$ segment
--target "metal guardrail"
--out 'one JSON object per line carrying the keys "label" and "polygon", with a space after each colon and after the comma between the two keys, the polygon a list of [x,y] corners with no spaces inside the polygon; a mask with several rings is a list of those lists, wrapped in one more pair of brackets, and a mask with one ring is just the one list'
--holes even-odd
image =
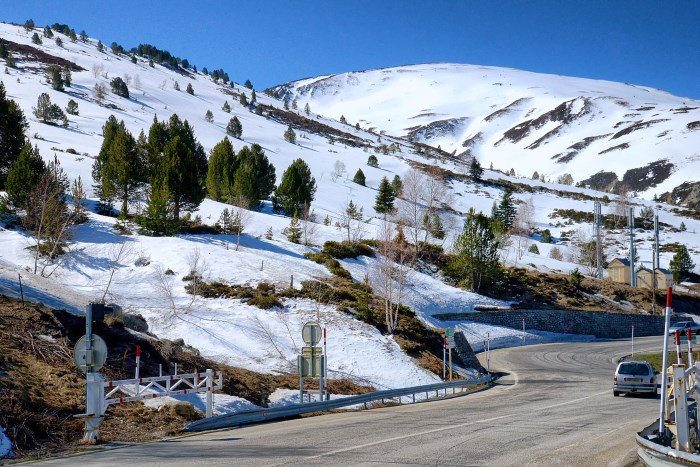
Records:
{"label": "metal guardrail", "polygon": [[687,466],[700,466],[700,455],[688,453],[658,444],[637,434],[636,439],[638,446],[638,454],[640,459],[645,465],[654,467]]}
{"label": "metal guardrail", "polygon": [[184,427],[185,431],[202,431],[236,426],[288,417],[312,412],[327,411],[334,409],[386,399],[391,399],[423,393],[429,394],[452,388],[460,388],[489,383],[495,379],[491,374],[483,377],[411,387],[379,391],[332,400],[268,408],[222,415],[195,421]]}

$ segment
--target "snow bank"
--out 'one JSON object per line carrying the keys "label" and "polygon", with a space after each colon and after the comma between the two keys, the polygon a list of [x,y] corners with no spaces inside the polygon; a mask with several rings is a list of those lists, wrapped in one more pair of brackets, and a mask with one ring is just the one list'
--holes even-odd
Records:
{"label": "snow bank", "polygon": [[4,456],[8,456],[12,455],[12,444],[8,437],[5,434],[4,428],[0,425],[0,458]]}

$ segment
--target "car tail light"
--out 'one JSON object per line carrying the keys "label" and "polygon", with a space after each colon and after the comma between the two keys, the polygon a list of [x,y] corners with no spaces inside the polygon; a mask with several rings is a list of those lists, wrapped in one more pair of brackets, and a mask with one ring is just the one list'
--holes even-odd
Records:
{"label": "car tail light", "polygon": [[650,384],[653,383],[654,383],[654,377],[651,377],[650,380]]}
{"label": "car tail light", "polygon": [[618,380],[618,376],[616,375],[614,375],[614,381],[617,381]]}

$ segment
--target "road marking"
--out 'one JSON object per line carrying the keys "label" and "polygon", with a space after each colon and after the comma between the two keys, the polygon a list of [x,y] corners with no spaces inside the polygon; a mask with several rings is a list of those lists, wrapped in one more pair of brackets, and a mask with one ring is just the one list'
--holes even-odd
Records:
{"label": "road marking", "polygon": [[[511,417],[515,414],[510,414],[479,420],[462,423],[405,435],[385,439],[364,444],[335,450],[312,456],[305,457],[305,459],[316,459],[346,452],[365,448],[409,438],[421,436],[454,429],[476,424],[487,423]],[[585,400],[609,393],[609,390],[597,393],[581,398],[535,409],[537,411],[542,411],[578,403]]]}

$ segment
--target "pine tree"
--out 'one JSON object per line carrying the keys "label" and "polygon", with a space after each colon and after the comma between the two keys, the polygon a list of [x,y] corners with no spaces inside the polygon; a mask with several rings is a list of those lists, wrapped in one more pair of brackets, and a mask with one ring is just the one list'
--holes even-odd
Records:
{"label": "pine tree", "polygon": [[506,189],[503,193],[500,203],[498,204],[497,215],[495,216],[501,223],[506,230],[509,230],[513,225],[517,212],[517,208],[510,189]]}
{"label": "pine tree", "polygon": [[25,31],[28,32],[32,30],[35,26],[35,24],[33,20],[31,19],[27,19],[23,26]]}
{"label": "pine tree", "polygon": [[120,77],[116,77],[111,80],[110,85],[113,93],[121,97],[129,99],[129,92],[127,84]]}
{"label": "pine tree", "polygon": [[434,213],[431,221],[430,222],[430,229],[429,231],[431,236],[435,238],[440,240],[444,239],[445,235],[445,231],[442,223],[438,214],[439,213]]}
{"label": "pine tree", "polygon": [[42,40],[39,35],[35,32],[32,36],[32,42],[37,45],[41,45],[42,44]]}
{"label": "pine tree", "polygon": [[248,106],[248,101],[245,93],[243,92],[241,92],[239,98],[239,102],[243,107]]}
{"label": "pine tree", "polygon": [[325,226],[329,226],[330,224],[330,220],[329,215],[326,215],[324,219],[323,223]]}
{"label": "pine tree", "polygon": [[400,193],[401,195],[402,182],[399,176],[395,175],[391,183],[392,189],[393,192],[395,197],[399,197]]}
{"label": "pine tree", "polygon": [[374,207],[375,211],[381,214],[389,214],[393,212],[394,208],[394,202],[395,196],[390,183],[387,177],[383,177],[380,183]]}
{"label": "pine tree", "polygon": [[675,283],[679,283],[693,270],[695,266],[685,245],[680,245],[669,264],[669,268],[673,274],[673,279]]}
{"label": "pine tree", "polygon": [[231,109],[230,105],[227,100],[226,100],[222,107],[222,110],[227,113],[230,113]]}
{"label": "pine tree", "polygon": [[72,99],[70,99],[68,103],[66,108],[66,112],[71,115],[79,115],[78,103]]}
{"label": "pine tree", "polygon": [[296,134],[292,128],[291,124],[290,124],[284,134],[284,139],[288,142],[292,144],[295,144],[296,140]]}
{"label": "pine tree", "polygon": [[104,45],[99,39],[96,47],[99,52],[103,52],[104,50]]}
{"label": "pine tree", "polygon": [[378,167],[378,160],[376,156],[375,155],[371,155],[368,157],[367,164],[368,166],[375,167],[375,168]]}
{"label": "pine tree", "polygon": [[245,87],[249,89],[253,89],[253,86],[250,80],[247,79],[244,84],[244,88]]}
{"label": "pine tree", "polygon": [[302,235],[302,231],[298,217],[296,212],[295,212],[290,222],[290,225],[284,229],[283,234],[287,237],[288,241],[292,242],[297,244],[301,242]]}
{"label": "pine tree", "polygon": [[364,174],[361,169],[358,168],[358,169],[355,175],[354,174],[353,182],[363,186],[365,186],[366,180],[366,178]]}
{"label": "pine tree", "polygon": [[49,69],[51,76],[50,81],[51,79],[52,88],[57,91],[64,91],[63,79],[60,68],[57,66],[51,66]]}
{"label": "pine tree", "polygon": [[313,200],[316,189],[316,183],[306,162],[301,159],[297,159],[285,170],[280,184],[276,189],[273,198],[273,206],[275,210],[282,211],[289,215],[296,212],[301,212],[302,207],[306,205],[310,205]]}
{"label": "pine tree", "polygon": [[4,42],[0,40],[0,59],[7,59],[8,55],[9,57],[9,52]]}
{"label": "pine tree", "polygon": [[347,121],[344,115],[341,115],[340,120],[339,120],[341,124],[347,124]]}
{"label": "pine tree", "polygon": [[65,122],[65,115],[62,109],[56,104],[51,103],[50,97],[47,93],[43,93],[38,97],[37,104],[32,113],[44,123],[52,124],[60,120]]}
{"label": "pine tree", "polygon": [[539,181],[539,177],[540,177],[539,173],[536,171],[535,171],[532,176],[531,179],[537,181]]}
{"label": "pine tree", "polygon": [[235,116],[230,119],[226,129],[226,133],[238,139],[240,139],[242,135],[242,126],[240,122],[236,116]]}
{"label": "pine tree", "polygon": [[687,228],[684,222],[681,222],[680,227],[679,225],[679,230],[682,231],[686,231],[687,229]]}
{"label": "pine tree", "polygon": [[238,162],[232,144],[226,136],[223,140],[215,145],[210,154],[206,182],[208,195],[213,199],[219,201],[226,201],[233,198],[233,186],[235,173],[238,166]]}
{"label": "pine tree", "polygon": [[310,113],[310,108],[308,102],[305,104],[304,111],[306,115],[309,115]]}
{"label": "pine tree", "polygon": [[21,109],[15,101],[7,98],[4,83],[0,82],[0,189],[4,189],[7,176],[11,166],[19,156],[25,144],[25,136],[24,132],[27,127],[27,122]]}
{"label": "pine tree", "polygon": [[179,91],[180,91],[180,87],[179,82],[175,81],[173,85],[174,90]]}
{"label": "pine tree", "polygon": [[178,228],[177,223],[174,222],[172,216],[172,204],[169,199],[169,190],[167,186],[163,181],[153,180],[151,187],[150,195],[147,200],[148,206],[146,209],[145,215],[141,222],[145,232],[155,236],[167,236],[175,234]]}
{"label": "pine tree", "polygon": [[61,37],[57,36],[55,40],[56,45],[61,48],[63,47],[63,39],[62,41]]}
{"label": "pine tree", "polygon": [[270,163],[261,146],[257,144],[253,144],[250,149],[246,145],[237,153],[237,167],[234,179],[233,195],[234,199],[242,199],[246,205],[257,210],[261,199],[267,199],[269,195],[273,192],[276,179],[276,174],[275,167]]}
{"label": "pine tree", "polygon": [[191,83],[188,83],[187,87],[186,88],[186,92],[191,95],[194,95],[194,91],[193,87]]}
{"label": "pine tree", "polygon": [[465,220],[462,233],[457,237],[454,246],[454,252],[447,269],[450,274],[458,279],[461,285],[468,287],[473,291],[477,292],[497,277],[500,267],[498,260],[498,241],[492,229],[490,219],[481,213],[477,214],[472,207]]}
{"label": "pine tree", "polygon": [[285,110],[289,110],[289,98],[287,97],[286,96],[283,102],[283,107]]}
{"label": "pine tree", "polygon": [[88,36],[85,30],[82,30],[80,33],[80,40],[83,42],[87,42],[88,38]]}
{"label": "pine tree", "polygon": [[253,104],[255,104],[257,102],[257,98],[255,90],[252,90],[251,95],[251,99],[250,103]]}
{"label": "pine tree", "polygon": [[482,179],[483,173],[483,169],[481,165],[477,159],[473,157],[470,164],[469,170],[469,174],[470,178],[474,181],[478,181]]}
{"label": "pine tree", "polygon": [[50,27],[49,26],[45,26],[43,30],[43,37],[48,38],[50,38],[49,39],[54,37],[54,35]]}
{"label": "pine tree", "polygon": [[13,205],[19,208],[26,209],[30,193],[45,172],[46,166],[39,152],[38,147],[26,143],[19,156],[13,163],[7,176],[6,189],[9,199]]}
{"label": "pine tree", "polygon": [[72,75],[69,67],[65,66],[63,70],[63,76],[62,74],[63,84],[67,87],[71,87],[72,81]]}

